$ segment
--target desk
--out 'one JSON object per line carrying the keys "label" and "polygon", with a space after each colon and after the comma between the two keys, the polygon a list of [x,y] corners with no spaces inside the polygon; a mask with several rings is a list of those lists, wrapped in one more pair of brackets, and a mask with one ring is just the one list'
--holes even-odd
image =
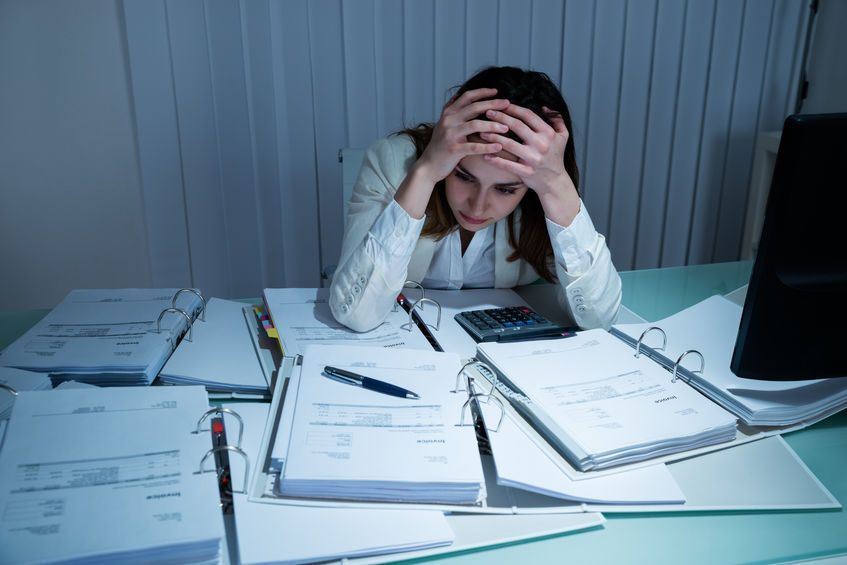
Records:
{"label": "desk", "polygon": [[[465,565],[499,563],[541,563],[558,562],[593,563],[716,563],[779,562],[847,554],[847,511],[784,512],[607,515],[607,525],[601,529],[444,557],[443,561]],[[752,263],[742,262],[622,272],[624,305],[649,321],[660,319],[716,293],[725,294],[745,284],[749,278]],[[819,479],[843,505],[847,503],[847,412],[843,412],[808,429],[785,436],[786,440]],[[46,311],[0,312],[0,347],[4,347],[36,322]]]}

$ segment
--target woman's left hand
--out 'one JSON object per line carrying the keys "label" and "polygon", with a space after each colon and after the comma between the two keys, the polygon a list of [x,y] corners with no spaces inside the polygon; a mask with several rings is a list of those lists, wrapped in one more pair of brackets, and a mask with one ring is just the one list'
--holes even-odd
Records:
{"label": "woman's left hand", "polygon": [[564,166],[564,154],[569,138],[569,132],[560,115],[554,115],[549,124],[531,110],[511,103],[504,111],[490,110],[485,115],[491,120],[504,124],[521,139],[523,144],[500,134],[487,132],[480,135],[484,141],[500,143],[505,151],[517,157],[517,162],[498,155],[486,155],[485,159],[499,168],[513,173],[538,194],[548,218],[561,225],[568,226],[579,211],[579,197],[575,186]]}

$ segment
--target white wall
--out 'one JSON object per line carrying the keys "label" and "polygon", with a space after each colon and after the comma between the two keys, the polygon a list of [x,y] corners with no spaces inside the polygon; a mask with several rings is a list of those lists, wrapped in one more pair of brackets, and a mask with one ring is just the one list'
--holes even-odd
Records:
{"label": "white wall", "polygon": [[[216,297],[256,296],[267,286],[317,286],[321,267],[336,262],[342,236],[341,170],[335,157],[340,147],[358,147],[416,121],[436,119],[447,90],[486,64],[512,64],[546,71],[563,89],[572,111],[585,201],[599,230],[607,235],[616,265],[621,270],[737,259],[756,131],[777,128],[792,107],[807,18],[806,0],[294,0],[86,0],[77,2],[9,0],[0,3],[0,223],[1,308],[51,305],[69,289],[78,286],[193,285]],[[38,228],[30,219],[38,209]]]}
{"label": "white wall", "polygon": [[0,273],[0,309],[21,309],[53,306],[73,287],[149,286],[151,280],[145,235],[124,43],[119,30],[121,17],[116,2],[88,0],[74,1],[0,1]]}

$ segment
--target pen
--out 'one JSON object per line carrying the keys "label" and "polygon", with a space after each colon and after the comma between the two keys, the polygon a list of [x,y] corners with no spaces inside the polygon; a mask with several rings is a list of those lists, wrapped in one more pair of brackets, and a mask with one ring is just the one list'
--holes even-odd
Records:
{"label": "pen", "polygon": [[333,377],[349,384],[360,386],[363,388],[402,398],[419,399],[419,395],[404,388],[355,373],[341,369],[329,366],[325,366],[324,371],[328,376]]}

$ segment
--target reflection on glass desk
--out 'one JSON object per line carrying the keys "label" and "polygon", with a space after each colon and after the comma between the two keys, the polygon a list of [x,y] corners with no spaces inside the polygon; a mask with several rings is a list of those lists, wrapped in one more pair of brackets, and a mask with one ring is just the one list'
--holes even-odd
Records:
{"label": "reflection on glass desk", "polygon": [[[570,562],[577,563],[770,563],[814,559],[847,554],[847,513],[841,510],[822,511],[736,512],[676,514],[606,514],[607,522],[604,528],[451,555],[440,559],[462,565],[523,562],[534,563]],[[623,272],[623,305],[649,321],[662,318],[715,294],[726,294],[749,282],[752,262],[739,262]],[[807,429],[786,435],[785,439],[809,468],[842,504],[847,503],[847,415],[843,412]],[[41,318],[47,311],[0,312],[0,347],[4,347]],[[536,304],[556,298],[551,285],[534,285],[518,291],[534,306],[546,315]],[[402,561],[402,553],[394,556]]]}

